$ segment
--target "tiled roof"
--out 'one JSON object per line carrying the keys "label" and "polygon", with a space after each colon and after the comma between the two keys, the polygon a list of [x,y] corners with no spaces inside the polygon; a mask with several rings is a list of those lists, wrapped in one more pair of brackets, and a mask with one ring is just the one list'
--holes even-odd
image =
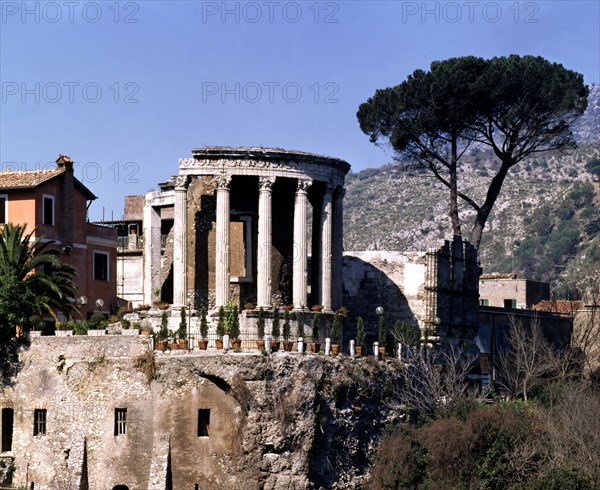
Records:
{"label": "tiled roof", "polygon": [[65,168],[61,168],[57,169],[28,171],[17,171],[7,170],[0,172],[0,188],[14,189],[15,188],[33,188],[61,174],[65,171]]}
{"label": "tiled roof", "polygon": [[479,278],[482,279],[517,279],[516,274],[512,273],[505,273],[493,272],[491,273],[485,273],[480,275]]}
{"label": "tiled roof", "polygon": [[582,301],[558,300],[543,300],[533,306],[533,310],[542,311],[547,311],[561,313],[572,313],[583,308],[584,305]]}

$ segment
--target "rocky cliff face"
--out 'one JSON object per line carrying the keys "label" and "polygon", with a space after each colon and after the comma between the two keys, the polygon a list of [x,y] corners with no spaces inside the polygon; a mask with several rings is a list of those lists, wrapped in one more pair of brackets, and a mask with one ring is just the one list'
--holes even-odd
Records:
{"label": "rocky cliff face", "polygon": [[[392,365],[369,358],[359,359],[280,353],[267,357],[257,353],[228,353],[212,351],[180,355],[160,354],[154,357],[145,338],[109,336],[105,337],[40,337],[20,353],[20,370],[13,383],[0,389],[1,406],[14,412],[11,455],[17,468],[13,483],[34,482],[37,489],[91,488],[95,489],[126,485],[130,488],[164,489],[170,483],[174,488],[255,489],[363,488],[375,450],[386,424],[396,421],[398,414],[387,407],[385,402],[398,382]],[[46,410],[44,434],[33,435],[35,412]],[[116,409],[127,409],[126,434],[117,434]],[[200,435],[200,410],[210,412],[208,435]]]}

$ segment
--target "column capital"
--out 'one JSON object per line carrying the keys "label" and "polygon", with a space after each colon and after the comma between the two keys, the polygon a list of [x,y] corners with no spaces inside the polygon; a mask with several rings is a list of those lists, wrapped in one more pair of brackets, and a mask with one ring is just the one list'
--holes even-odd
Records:
{"label": "column capital", "polygon": [[272,191],[273,184],[274,184],[276,180],[276,176],[270,176],[266,177],[259,177],[259,191]]}
{"label": "column capital", "polygon": [[308,179],[298,179],[297,188],[296,192],[299,193],[306,193],[311,185],[312,185],[313,181]]}
{"label": "column capital", "polygon": [[188,176],[180,175],[176,175],[174,179],[175,186],[175,190],[178,191],[186,190],[189,183],[189,178]]}
{"label": "column capital", "polygon": [[336,199],[340,199],[340,200],[344,198],[346,193],[346,188],[343,187],[343,186],[339,186],[335,188],[334,196]]}
{"label": "column capital", "polygon": [[215,177],[217,184],[217,188],[223,190],[229,190],[230,184],[231,184],[232,176],[228,174],[219,174],[215,176]]}

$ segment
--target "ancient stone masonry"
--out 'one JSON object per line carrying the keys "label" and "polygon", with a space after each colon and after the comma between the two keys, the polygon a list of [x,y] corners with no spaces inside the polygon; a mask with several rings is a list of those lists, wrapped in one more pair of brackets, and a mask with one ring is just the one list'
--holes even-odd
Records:
{"label": "ancient stone masonry", "polygon": [[[351,167],[343,160],[302,152],[278,149],[235,147],[205,147],[192,150],[192,158],[179,159],[179,173],[160,186],[162,191],[148,193],[145,197],[144,220],[144,302],[150,304],[159,287],[164,300],[172,299],[174,307],[186,306],[190,302],[196,309],[203,305],[213,309],[234,302],[241,306],[247,301],[267,308],[277,304],[293,304],[296,309],[305,309],[313,305],[322,305],[327,312],[342,305],[342,253],[344,177]],[[165,217],[173,214],[172,250],[161,241],[161,235],[165,236]],[[309,243],[312,242],[313,269],[309,283],[308,265]],[[313,228],[309,237],[307,225],[312,215]]]}
{"label": "ancient stone masonry", "polygon": [[[205,489],[304,489],[317,488],[364,489],[375,448],[387,424],[397,422],[400,415],[384,403],[388,387],[398,384],[396,362],[378,363],[373,359],[355,359],[281,353],[266,357],[258,353],[238,354],[209,351],[188,355],[153,354],[145,337],[108,336],[104,337],[42,337],[33,339],[30,348],[20,351],[21,370],[9,386],[0,386],[0,407],[14,411],[10,452],[1,455],[13,458],[17,468],[12,482],[17,485],[34,484],[36,490],[62,490],[69,488],[102,490],[125,484],[130,489],[200,488]],[[45,411],[44,426],[34,435],[34,422],[37,411]]]}
{"label": "ancient stone masonry", "polygon": [[432,248],[425,252],[344,252],[344,304],[350,309],[350,317],[346,323],[350,328],[348,334],[352,336],[356,316],[362,316],[365,321],[369,341],[375,341],[377,320],[374,307],[383,306],[387,324],[399,320],[418,327],[432,336],[440,336],[466,340],[472,343],[477,334],[478,322],[478,266],[476,252],[470,244],[458,237],[452,242],[446,241],[440,248]]}

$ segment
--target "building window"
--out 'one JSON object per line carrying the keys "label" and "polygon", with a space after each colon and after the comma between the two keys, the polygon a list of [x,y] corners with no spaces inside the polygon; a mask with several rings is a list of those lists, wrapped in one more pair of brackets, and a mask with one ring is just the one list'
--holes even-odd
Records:
{"label": "building window", "polygon": [[511,308],[515,309],[517,307],[516,300],[517,299],[505,299],[504,302],[504,308]]}
{"label": "building window", "polygon": [[47,409],[34,409],[34,436],[42,435],[46,435],[46,423]]}
{"label": "building window", "polygon": [[198,409],[198,437],[209,437],[210,429],[210,409]]}
{"label": "building window", "polygon": [[42,224],[52,226],[54,225],[54,197],[52,196],[44,195],[42,199]]}
{"label": "building window", "polygon": [[109,252],[104,252],[94,251],[93,258],[93,280],[108,281],[109,279]]}
{"label": "building window", "polygon": [[0,224],[6,224],[8,221],[8,196],[6,195],[0,195]]}
{"label": "building window", "polygon": [[489,300],[487,299],[480,299],[479,301],[479,305],[482,306],[489,306]]}
{"label": "building window", "polygon": [[12,451],[12,441],[14,418],[14,410],[11,408],[3,408],[1,417],[2,417],[1,424],[2,422],[1,431],[2,435],[1,444],[1,451],[4,452],[8,451]]}
{"label": "building window", "polygon": [[127,408],[115,408],[114,436],[122,435],[126,435],[127,427]]}

